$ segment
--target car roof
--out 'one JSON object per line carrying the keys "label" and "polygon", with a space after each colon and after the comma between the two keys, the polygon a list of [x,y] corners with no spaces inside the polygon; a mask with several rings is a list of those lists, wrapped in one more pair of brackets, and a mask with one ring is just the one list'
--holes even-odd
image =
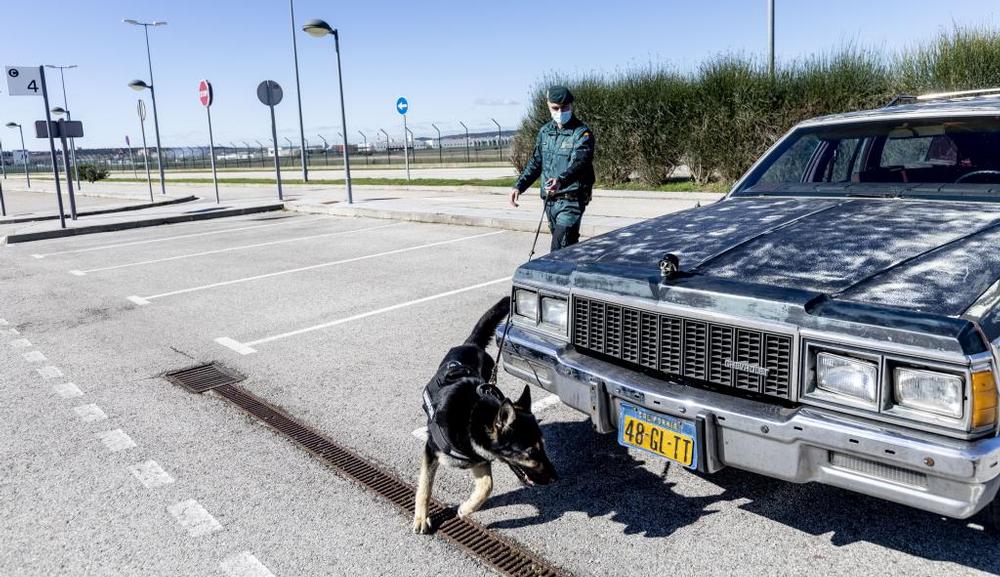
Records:
{"label": "car roof", "polygon": [[1000,116],[1000,94],[995,93],[981,95],[951,96],[943,95],[939,98],[928,97],[924,100],[919,100],[914,97],[901,97],[898,104],[891,104],[881,108],[821,116],[801,122],[799,127],[810,127],[848,123],[890,120],[901,120],[927,118],[940,118],[978,116]]}

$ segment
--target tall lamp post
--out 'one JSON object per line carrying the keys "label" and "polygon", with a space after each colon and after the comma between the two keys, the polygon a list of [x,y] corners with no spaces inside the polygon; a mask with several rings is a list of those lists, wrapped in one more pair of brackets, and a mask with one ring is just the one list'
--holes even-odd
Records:
{"label": "tall lamp post", "polygon": [[311,36],[319,38],[328,35],[333,35],[335,43],[335,49],[337,56],[337,66],[341,113],[342,121],[341,125],[343,130],[343,155],[346,189],[349,204],[353,203],[352,188],[351,182],[347,134],[345,105],[344,104],[342,71],[341,66],[339,43],[339,32],[335,29],[331,28],[329,24],[322,20],[308,20],[303,27],[303,31]]}
{"label": "tall lamp post", "polygon": [[124,23],[143,27],[145,35],[149,76],[150,79],[148,84],[141,80],[133,80],[128,84],[133,90],[140,91],[146,89],[150,89],[153,108],[154,124],[154,128],[156,140],[158,165],[160,177],[160,181],[161,193],[165,195],[165,178],[162,154],[162,149],[158,124],[158,116],[156,100],[149,42],[148,29],[151,26],[155,27],[167,25],[166,21],[141,22],[131,19],[123,19]]}
{"label": "tall lamp post", "polygon": [[471,162],[470,149],[470,139],[468,127],[464,123],[460,121],[459,123],[465,131],[466,150],[467,156],[467,163]]}
{"label": "tall lamp post", "polygon": [[25,172],[26,182],[28,188],[30,188],[30,175],[27,162],[28,154],[25,146],[23,134],[23,129],[20,124],[13,122],[8,122],[5,127],[12,128],[18,128],[22,147],[22,160]]}
{"label": "tall lamp post", "polygon": [[300,152],[303,181],[308,183],[308,175],[306,145],[306,141],[304,135],[304,130],[300,83],[299,66],[297,52],[297,41],[295,35],[295,27],[294,0],[289,0],[291,33],[292,33],[294,67],[295,71],[296,89],[301,143]]}
{"label": "tall lamp post", "polygon": [[775,20],[774,16],[775,10],[775,4],[774,0],[768,0],[768,34],[769,56],[768,54],[769,72],[770,76],[773,77],[775,73],[775,35],[774,30]]}

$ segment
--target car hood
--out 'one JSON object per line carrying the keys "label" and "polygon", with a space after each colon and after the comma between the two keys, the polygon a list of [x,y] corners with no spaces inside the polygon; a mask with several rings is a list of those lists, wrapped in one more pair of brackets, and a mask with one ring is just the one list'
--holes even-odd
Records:
{"label": "car hood", "polygon": [[881,198],[846,199],[771,197],[734,197],[703,207],[669,214],[605,234],[544,257],[537,264],[576,268],[587,264],[638,267],[650,275],[658,274],[658,262],[667,252],[679,256],[681,271],[698,276],[819,293],[831,299],[913,310],[938,315],[959,316],[976,303],[1000,277],[1000,204]]}

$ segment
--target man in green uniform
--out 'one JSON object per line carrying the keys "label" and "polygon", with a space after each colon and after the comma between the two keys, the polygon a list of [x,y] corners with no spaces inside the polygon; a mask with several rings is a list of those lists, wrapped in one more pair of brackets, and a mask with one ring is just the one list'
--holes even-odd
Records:
{"label": "man in green uniform", "polygon": [[541,175],[542,181],[541,195],[545,203],[545,210],[552,236],[551,250],[555,251],[578,242],[582,215],[591,198],[595,176],[593,167],[594,137],[589,128],[573,115],[573,95],[565,86],[552,86],[547,92],[548,106],[552,119],[540,129],[532,155],[510,193],[511,206],[517,207],[518,196],[530,187]]}

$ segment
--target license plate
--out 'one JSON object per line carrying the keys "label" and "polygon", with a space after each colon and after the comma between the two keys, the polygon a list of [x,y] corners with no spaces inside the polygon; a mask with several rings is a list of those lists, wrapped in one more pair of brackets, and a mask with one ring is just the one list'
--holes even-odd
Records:
{"label": "license plate", "polygon": [[678,463],[692,469],[697,467],[697,435],[694,422],[648,411],[626,403],[621,403],[619,415],[618,440],[621,445],[642,450]]}

